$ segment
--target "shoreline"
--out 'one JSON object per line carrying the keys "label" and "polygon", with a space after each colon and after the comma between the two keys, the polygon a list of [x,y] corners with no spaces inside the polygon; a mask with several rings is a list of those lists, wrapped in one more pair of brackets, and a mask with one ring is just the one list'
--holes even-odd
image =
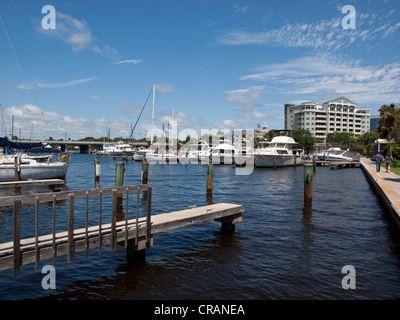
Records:
{"label": "shoreline", "polygon": [[383,201],[390,212],[394,220],[400,229],[400,176],[399,176],[392,172],[385,172],[386,169],[383,164],[380,172],[376,172],[375,163],[371,159],[367,158],[360,158],[360,164],[368,180],[372,185],[379,196]]}

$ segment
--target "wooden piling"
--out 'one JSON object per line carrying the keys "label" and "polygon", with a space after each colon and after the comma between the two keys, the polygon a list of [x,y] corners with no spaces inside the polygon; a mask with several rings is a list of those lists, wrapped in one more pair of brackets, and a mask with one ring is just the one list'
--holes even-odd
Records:
{"label": "wooden piling", "polygon": [[[115,178],[115,186],[123,186],[124,178],[124,172],[125,170],[123,161],[118,163],[116,163]],[[120,209],[122,208],[122,199],[123,195],[120,193],[116,194],[117,208]]]}
{"label": "wooden piling", "polygon": [[208,196],[212,195],[213,185],[213,170],[212,155],[210,154],[209,158],[209,162],[207,172],[207,194]]}
{"label": "wooden piling", "polygon": [[313,170],[315,173],[316,169],[316,155],[313,155]]}
{"label": "wooden piling", "polygon": [[145,154],[142,163],[142,173],[141,180],[142,184],[147,184],[148,182],[148,162],[146,158],[146,156]]}
{"label": "wooden piling", "polygon": [[294,168],[298,167],[297,166],[297,157],[298,156],[294,155]]}
{"label": "wooden piling", "polygon": [[274,156],[273,163],[273,167],[275,171],[277,167],[276,160],[276,156]]}
{"label": "wooden piling", "polygon": [[21,158],[19,156],[15,156],[14,159],[14,181],[20,181],[20,170]]}
{"label": "wooden piling", "polygon": [[312,165],[310,164],[304,164],[304,206],[312,206],[312,196],[313,178],[313,172]]}
{"label": "wooden piling", "polygon": [[100,176],[101,170],[99,156],[95,156],[94,160],[95,170],[95,183],[98,184],[100,180]]}

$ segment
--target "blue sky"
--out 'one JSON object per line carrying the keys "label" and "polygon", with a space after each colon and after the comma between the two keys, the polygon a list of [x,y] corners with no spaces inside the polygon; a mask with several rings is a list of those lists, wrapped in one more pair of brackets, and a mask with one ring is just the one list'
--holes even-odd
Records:
{"label": "blue sky", "polygon": [[[326,101],[343,95],[362,106],[371,108],[371,114],[376,114],[382,104],[399,103],[400,97],[400,2],[395,0],[321,1],[316,0],[300,1],[210,1],[206,0],[180,1],[72,1],[2,0],[0,8],[9,36],[0,22],[0,102],[2,106],[1,135],[11,131],[11,118],[14,114],[14,132],[18,135],[21,128],[22,138],[70,138],[77,139],[89,136],[100,137],[106,135],[106,128],[111,130],[111,136],[128,137],[150,90],[156,83],[155,125],[160,128],[170,119],[173,111],[180,131],[187,128],[198,131],[202,129],[254,129],[265,121],[270,129],[283,129],[283,104],[313,100]],[[43,29],[41,23],[43,18],[42,7],[48,4],[53,5],[56,11],[56,30]],[[143,138],[150,127],[151,98],[134,133],[134,138]],[[353,5],[356,11],[356,29],[343,29],[341,20],[347,16],[341,9],[346,5]]]}

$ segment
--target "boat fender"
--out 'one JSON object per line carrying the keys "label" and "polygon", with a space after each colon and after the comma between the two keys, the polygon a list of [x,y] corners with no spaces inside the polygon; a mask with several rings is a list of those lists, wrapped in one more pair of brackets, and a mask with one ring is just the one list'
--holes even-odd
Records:
{"label": "boat fender", "polygon": [[62,156],[61,161],[64,162],[68,162],[69,160],[68,156],[67,155],[63,155],[65,156]]}

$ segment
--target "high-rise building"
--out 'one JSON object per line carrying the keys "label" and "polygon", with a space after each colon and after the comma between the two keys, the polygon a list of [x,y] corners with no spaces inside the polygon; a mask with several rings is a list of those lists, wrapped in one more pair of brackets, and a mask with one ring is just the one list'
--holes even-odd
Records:
{"label": "high-rise building", "polygon": [[314,101],[304,102],[298,105],[292,104],[285,104],[285,129],[289,130],[304,129],[309,130],[314,137],[325,139],[327,134],[335,132],[351,132],[356,135],[360,135],[370,131],[370,108],[362,108],[350,100],[344,97],[341,97],[324,102]]}

